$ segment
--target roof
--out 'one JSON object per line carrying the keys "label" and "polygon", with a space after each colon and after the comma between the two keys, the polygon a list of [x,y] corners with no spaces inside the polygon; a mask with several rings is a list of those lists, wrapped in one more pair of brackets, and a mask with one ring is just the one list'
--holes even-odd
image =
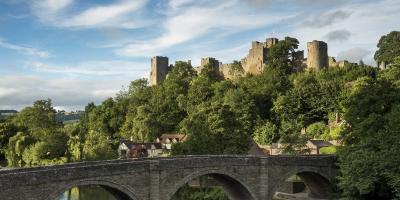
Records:
{"label": "roof", "polygon": [[322,140],[309,140],[309,142],[313,145],[317,147],[326,147],[334,145],[330,143],[330,142]]}
{"label": "roof", "polygon": [[145,149],[151,149],[152,145],[154,145],[156,149],[162,149],[162,145],[159,143],[142,143],[134,142],[130,140],[121,140],[119,145],[124,144],[130,149],[135,147],[136,146],[143,145],[147,148]]}
{"label": "roof", "polygon": [[161,141],[164,142],[165,142],[166,139],[172,140],[174,139],[178,141],[179,143],[179,141],[183,141],[186,140],[186,135],[182,134],[162,134],[160,137]]}

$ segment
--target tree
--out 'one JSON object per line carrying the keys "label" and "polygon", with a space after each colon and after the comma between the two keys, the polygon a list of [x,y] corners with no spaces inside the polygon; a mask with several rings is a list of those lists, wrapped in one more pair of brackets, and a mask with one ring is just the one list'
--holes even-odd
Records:
{"label": "tree", "polygon": [[243,130],[239,121],[235,117],[233,112],[231,112],[229,106],[217,105],[211,105],[206,103],[197,107],[197,110],[189,115],[181,124],[181,133],[186,134],[188,138],[186,141],[173,146],[172,153],[174,155],[191,154],[189,155],[202,154],[242,154],[248,151],[249,137]]}
{"label": "tree", "polygon": [[255,142],[257,142],[257,144],[264,145],[269,145],[275,142],[279,139],[279,130],[277,126],[271,122],[269,121],[268,121],[263,124],[257,127],[254,133],[254,135],[253,137]]}
{"label": "tree", "polygon": [[112,147],[112,143],[110,139],[106,135],[96,131],[92,130],[90,130],[86,138],[83,150],[85,160],[99,160],[116,159],[117,157],[117,152]]}
{"label": "tree", "polygon": [[67,162],[67,157],[66,152],[68,147],[67,146],[68,136],[61,131],[56,131],[51,133],[51,137],[49,137],[43,141],[39,141],[33,144],[26,148],[23,152],[22,158],[25,163],[27,167],[48,165],[61,164]]}
{"label": "tree", "polygon": [[393,63],[395,58],[400,55],[400,32],[398,31],[393,31],[387,35],[382,36],[379,41],[377,45],[378,49],[375,53],[374,58],[378,63],[385,62],[389,64]]}
{"label": "tree", "polygon": [[8,163],[9,166],[16,167],[21,167],[25,166],[25,163],[23,159],[23,155],[25,148],[34,143],[34,139],[26,133],[22,132],[18,132],[17,134],[9,139],[9,142],[8,147],[6,151],[6,156]]}
{"label": "tree", "polygon": [[274,45],[267,51],[266,60],[268,67],[279,69],[280,72],[284,74],[289,74],[296,71],[296,69],[301,66],[296,66],[295,58],[292,56],[295,54],[297,47],[298,49],[299,42],[296,38],[286,37],[285,38],[285,39],[280,41],[276,44]]}
{"label": "tree", "polygon": [[320,139],[324,134],[328,132],[328,128],[324,122],[317,122],[308,126],[306,130],[307,130],[307,137],[308,135],[311,139],[316,138]]}
{"label": "tree", "polygon": [[385,70],[378,75],[380,75],[379,78],[385,79],[391,82],[393,82],[396,87],[400,88],[400,56],[399,56],[395,58],[394,61],[389,69]]}
{"label": "tree", "polygon": [[7,122],[0,123],[0,160],[4,159],[5,154],[9,141],[10,138],[17,134],[18,129],[17,128],[14,124],[11,123],[6,121]]}
{"label": "tree", "polygon": [[131,138],[135,141],[142,142],[152,142],[155,138],[159,136],[160,130],[160,126],[152,113],[151,109],[148,105],[145,105],[137,107],[137,111],[133,114],[133,113],[128,114],[126,122],[122,128],[121,136],[125,138]]}
{"label": "tree", "polygon": [[242,66],[241,62],[234,60],[232,64],[230,69],[229,70],[229,75],[230,75],[235,78],[242,76],[244,74],[244,70]]}
{"label": "tree", "polygon": [[27,130],[33,137],[37,139],[41,139],[46,138],[46,130],[55,129],[62,127],[56,120],[55,116],[56,112],[52,106],[51,99],[46,100],[39,100],[34,102],[33,106],[24,108],[17,116],[12,119],[12,123],[19,127]]}
{"label": "tree", "polygon": [[340,172],[339,181],[339,185],[346,197],[361,199],[392,199],[400,197],[400,172],[398,168],[400,158],[399,145],[400,135],[399,131],[400,117],[400,99],[399,90],[390,82],[384,79],[378,80],[366,77],[358,80],[354,86],[349,97],[344,103],[346,121],[350,124],[343,132],[343,141],[347,144],[338,151]]}
{"label": "tree", "polygon": [[255,110],[262,119],[271,119],[272,118],[270,110],[273,106],[273,103],[281,94],[286,92],[291,86],[287,76],[280,73],[278,69],[270,68],[266,68],[261,75],[255,76],[251,76],[243,77],[238,80],[238,86],[248,93],[247,94],[254,102],[256,106]]}
{"label": "tree", "polygon": [[48,100],[39,100],[34,102],[33,106],[24,108],[20,113],[11,120],[11,123],[16,126],[19,132],[14,136],[9,139],[6,155],[9,166],[17,166],[21,167],[26,166],[33,166],[44,165],[54,163],[61,163],[66,162],[66,158],[68,150],[67,145],[68,137],[62,130],[62,126],[56,121],[54,108],[52,107],[51,100],[47,99]]}
{"label": "tree", "polygon": [[307,138],[303,135],[301,133],[301,127],[295,120],[291,120],[289,121],[285,121],[281,122],[280,131],[279,129],[280,134],[280,138],[279,141],[282,145],[282,153],[285,154],[302,154],[309,153],[309,151],[306,147]]}
{"label": "tree", "polygon": [[254,129],[259,118],[254,100],[250,97],[249,93],[241,88],[235,89],[227,89],[224,95],[222,104],[229,106],[230,110],[235,114],[235,118],[241,123],[244,130],[246,134],[250,136],[254,131]]}

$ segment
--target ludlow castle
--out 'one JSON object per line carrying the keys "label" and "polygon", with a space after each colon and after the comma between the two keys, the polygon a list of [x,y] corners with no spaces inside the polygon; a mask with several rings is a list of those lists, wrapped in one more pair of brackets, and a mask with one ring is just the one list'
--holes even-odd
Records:
{"label": "ludlow castle", "polygon": [[[307,43],[308,54],[308,58],[304,58],[304,51],[295,51],[291,57],[292,60],[299,64],[299,69],[311,69],[318,70],[332,66],[343,67],[348,61],[341,61],[337,62],[334,58],[328,56],[328,45],[324,42],[315,40]],[[253,41],[248,54],[245,58],[241,59],[240,63],[243,69],[243,74],[247,74],[247,73],[255,75],[260,74],[268,63],[267,62],[266,56],[271,48],[280,41],[276,38],[267,38],[265,42]],[[156,56],[151,59],[150,85],[156,85],[163,81],[166,77],[170,68],[168,57]],[[201,58],[201,65],[194,69],[199,73],[204,66],[210,65],[218,71],[220,76],[226,79],[231,79],[235,76],[231,71],[233,64],[223,64],[213,57]],[[187,63],[191,64],[190,59]]]}

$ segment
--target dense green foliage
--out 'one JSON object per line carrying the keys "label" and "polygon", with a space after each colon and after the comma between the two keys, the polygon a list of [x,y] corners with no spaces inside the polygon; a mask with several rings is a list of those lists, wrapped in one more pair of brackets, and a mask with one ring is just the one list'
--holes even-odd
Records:
{"label": "dense green foliage", "polygon": [[183,186],[183,187],[179,189],[175,195],[170,199],[173,200],[229,200],[227,196],[225,194],[222,188],[219,187],[215,188],[196,188],[187,186]]}
{"label": "dense green foliage", "polygon": [[339,184],[346,196],[359,199],[391,199],[400,198],[400,173],[399,168],[400,162],[400,153],[399,149],[400,145],[400,87],[395,83],[399,80],[388,79],[388,77],[399,77],[400,61],[390,69],[384,72],[376,79],[369,78],[365,77],[358,80],[353,87],[348,99],[343,103],[346,112],[345,117],[350,126],[343,131],[343,139],[346,145],[339,152],[339,157],[341,173],[339,177]]}
{"label": "dense green foliage", "polygon": [[374,56],[375,60],[380,63],[381,62],[386,62],[387,64],[391,64],[393,63],[395,58],[400,55],[400,31],[393,31],[387,35],[381,37],[377,46],[379,48],[376,52]]}
{"label": "dense green foliage", "polygon": [[8,143],[7,147],[3,147],[2,151],[5,152],[8,163],[11,166],[33,166],[51,164],[67,162],[67,143],[68,139],[67,135],[63,132],[61,124],[57,123],[55,116],[56,111],[52,108],[50,100],[40,100],[35,102],[33,106],[24,108],[18,115],[1,124],[2,130],[2,135],[3,143],[9,142]]}
{"label": "dense green foliage", "polygon": [[[301,64],[294,62],[293,57],[298,46],[298,40],[288,37],[273,46],[267,56],[268,64],[261,75],[242,74],[243,70],[239,62],[235,62],[231,71],[235,78],[231,80],[223,80],[211,65],[204,67],[198,75],[191,65],[185,62],[177,62],[170,70],[166,79],[161,84],[149,87],[146,79],[134,80],[128,88],[119,92],[116,97],[107,99],[99,105],[89,102],[79,122],[65,125],[58,123],[50,100],[39,100],[16,115],[0,122],[0,154],[7,158],[9,166],[34,166],[75,161],[117,158],[117,147],[120,140],[130,138],[139,142],[151,142],[164,133],[179,133],[188,135],[186,141],[173,145],[171,155],[204,154],[246,154],[252,137],[260,145],[266,145],[276,142],[282,143],[284,154],[298,154],[309,153],[305,147],[307,140],[314,139],[339,140],[345,145],[337,149],[332,147],[320,149],[322,153],[337,153],[339,162],[340,172],[338,179],[339,192],[345,197],[351,199],[385,199],[400,198],[400,173],[399,169],[400,153],[400,56],[394,51],[387,52],[389,48],[398,46],[398,32],[394,32],[381,38],[376,58],[391,62],[390,69],[382,71],[376,68],[362,64],[348,64],[343,67],[333,67],[318,71],[303,71]],[[216,193],[219,199],[225,199],[216,188],[200,190],[195,192],[189,189],[178,194],[178,199],[209,199],[208,193]],[[335,123],[335,113],[339,113],[345,121]],[[301,133],[301,129],[307,129],[306,135]]]}

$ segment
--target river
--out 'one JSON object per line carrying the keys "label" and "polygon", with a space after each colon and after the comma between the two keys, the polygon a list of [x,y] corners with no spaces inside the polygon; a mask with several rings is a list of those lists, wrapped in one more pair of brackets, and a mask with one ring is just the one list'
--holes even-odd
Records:
{"label": "river", "polygon": [[66,192],[60,197],[56,200],[119,200],[110,193],[106,190],[99,186],[93,185],[89,185],[87,186],[83,186],[75,187]]}

